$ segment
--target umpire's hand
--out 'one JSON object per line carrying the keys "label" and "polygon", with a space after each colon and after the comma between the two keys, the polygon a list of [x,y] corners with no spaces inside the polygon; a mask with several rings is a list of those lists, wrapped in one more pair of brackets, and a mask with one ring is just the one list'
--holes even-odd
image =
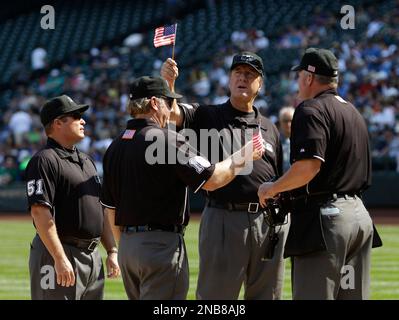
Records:
{"label": "umpire's hand", "polygon": [[258,192],[259,202],[263,208],[266,207],[266,203],[268,199],[273,198],[278,195],[274,190],[273,187],[274,183],[270,182],[266,182],[259,186]]}
{"label": "umpire's hand", "polygon": [[117,278],[120,274],[120,270],[117,257],[117,252],[110,252],[107,257],[106,261],[107,275],[108,278]]}
{"label": "umpire's hand", "polygon": [[65,255],[58,259],[55,259],[55,264],[54,266],[57,277],[57,284],[61,286],[66,287],[74,286],[75,284],[75,274],[71,263]]}
{"label": "umpire's hand", "polygon": [[176,80],[179,74],[177,64],[173,59],[169,58],[162,64],[161,73],[160,71],[161,77],[163,77],[168,83],[170,88],[173,89],[174,87],[175,80]]}

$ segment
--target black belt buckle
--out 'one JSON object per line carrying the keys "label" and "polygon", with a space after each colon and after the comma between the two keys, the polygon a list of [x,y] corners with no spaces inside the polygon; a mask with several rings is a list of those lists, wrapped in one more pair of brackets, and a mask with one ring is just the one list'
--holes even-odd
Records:
{"label": "black belt buckle", "polygon": [[94,251],[97,246],[99,242],[99,240],[95,240],[91,241],[91,242],[87,248],[87,250],[92,251]]}
{"label": "black belt buckle", "polygon": [[250,213],[257,213],[259,210],[259,203],[250,203],[249,202],[247,211]]}

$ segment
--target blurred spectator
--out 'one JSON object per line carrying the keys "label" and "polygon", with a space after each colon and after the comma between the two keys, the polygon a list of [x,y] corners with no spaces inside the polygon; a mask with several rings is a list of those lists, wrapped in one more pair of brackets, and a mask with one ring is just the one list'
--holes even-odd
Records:
{"label": "blurred spectator", "polygon": [[215,96],[212,101],[212,104],[216,105],[219,104],[225,103],[229,98],[226,93],[226,91],[224,87],[219,85],[216,90]]}
{"label": "blurred spectator", "polygon": [[123,43],[126,47],[133,48],[137,47],[141,45],[143,41],[143,35],[139,33],[133,33],[124,39]]}
{"label": "blurred spectator", "polygon": [[282,144],[283,154],[283,172],[285,172],[289,169],[290,165],[290,143],[291,129],[291,125],[293,117],[295,110],[292,106],[281,107],[279,114],[279,121],[280,139]]}
{"label": "blurred spectator", "polygon": [[25,111],[21,110],[16,111],[18,112],[13,113],[9,121],[8,125],[13,135],[14,139],[16,145],[21,145],[24,135],[30,131],[32,123],[32,119],[29,113]]}
{"label": "blurred spectator", "polygon": [[17,180],[18,174],[18,168],[17,163],[14,157],[8,155],[4,157],[3,163],[0,164],[0,186],[4,186],[9,184]]}
{"label": "blurred spectator", "polygon": [[38,47],[32,50],[31,55],[31,70],[33,71],[32,76],[34,78],[39,76],[43,74],[44,73],[47,66],[47,51],[41,46]]}
{"label": "blurred spectator", "polygon": [[[214,54],[190,62],[181,69],[179,89],[187,101],[207,102],[217,104],[228,99],[228,75],[233,55],[240,50],[254,50],[263,56],[267,70],[264,85],[254,104],[259,108],[261,113],[276,122],[281,106],[298,104],[295,99],[298,89],[294,74],[288,70],[296,63],[289,59],[308,46],[324,46],[332,48],[339,59],[340,77],[339,94],[345,99],[353,102],[366,119],[373,144],[373,154],[377,161],[387,157],[390,161],[398,156],[399,116],[399,12],[398,7],[382,15],[377,7],[372,5],[363,7],[359,5],[356,9],[356,31],[344,31],[337,29],[337,17],[321,5],[314,7],[314,16],[308,18],[309,24],[299,18],[296,24],[277,24],[274,30],[268,30],[259,28],[245,29],[244,24],[234,25],[237,29],[231,30],[230,40],[219,42],[219,47],[209,48]],[[103,153],[110,140],[120,132],[125,124],[128,84],[143,72],[140,67],[149,66],[148,72],[159,76],[159,68],[166,56],[171,52],[167,50],[150,50],[147,39],[151,39],[153,28],[146,33],[132,33],[119,43],[111,42],[84,52],[72,54],[48,71],[47,54],[44,44],[32,51],[31,65],[21,57],[14,66],[10,92],[0,107],[0,164],[8,156],[13,156],[18,165],[23,165],[25,158],[43,145],[42,129],[38,115],[38,110],[47,98],[57,94],[66,93],[73,98],[88,104],[90,108],[85,116],[87,137],[80,146],[92,156],[100,171]],[[182,1],[169,1],[171,11],[186,3]],[[185,47],[176,47],[177,60],[183,55]],[[42,70],[41,76],[36,79],[33,70]],[[379,168],[392,168],[383,163]],[[220,2],[215,1],[216,8]]]}

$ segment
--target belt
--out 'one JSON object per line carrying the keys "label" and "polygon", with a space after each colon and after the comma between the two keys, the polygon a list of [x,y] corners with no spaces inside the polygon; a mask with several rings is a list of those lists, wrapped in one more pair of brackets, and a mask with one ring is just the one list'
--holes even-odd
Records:
{"label": "belt", "polygon": [[122,232],[131,233],[145,232],[154,231],[162,231],[178,233],[184,234],[185,228],[185,226],[181,225],[172,225],[166,226],[151,224],[147,224],[149,225],[128,226],[122,226],[121,229]]}
{"label": "belt", "polygon": [[77,247],[77,248],[84,249],[90,251],[94,251],[97,246],[100,242],[100,237],[89,239],[82,239],[71,236],[61,236],[60,239],[61,243]]}
{"label": "belt", "polygon": [[242,203],[224,202],[213,199],[208,199],[208,201],[207,206],[215,208],[223,209],[233,211],[244,211],[250,213],[255,213],[253,214],[260,212],[262,208],[261,207],[259,203],[255,202],[246,203]]}
{"label": "belt", "polygon": [[295,201],[305,200],[303,201],[319,202],[323,202],[340,198],[345,198],[345,199],[358,197],[362,196],[360,192],[349,192],[347,193],[322,193],[306,194],[298,196],[292,196],[291,195],[290,200]]}

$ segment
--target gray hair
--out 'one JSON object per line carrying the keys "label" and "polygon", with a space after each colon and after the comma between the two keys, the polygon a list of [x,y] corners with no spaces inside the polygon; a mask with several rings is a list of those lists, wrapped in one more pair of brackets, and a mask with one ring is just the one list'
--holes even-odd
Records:
{"label": "gray hair", "polygon": [[281,121],[285,114],[288,114],[292,120],[293,115],[295,111],[295,108],[291,106],[284,106],[286,107],[282,107],[279,112],[279,120]]}
{"label": "gray hair", "polygon": [[314,75],[317,82],[322,85],[328,85],[331,87],[336,89],[338,86],[338,76],[334,77],[326,76],[312,73],[306,70],[302,70],[307,74],[311,74]]}
{"label": "gray hair", "polygon": [[334,77],[332,77],[321,75],[317,75],[316,73],[315,77],[317,81],[321,84],[326,85],[330,85],[335,88],[338,86],[338,76]]}
{"label": "gray hair", "polygon": [[128,101],[127,110],[128,113],[132,116],[134,116],[140,114],[145,114],[149,112],[150,110],[150,98],[138,98],[140,99],[130,100]]}

